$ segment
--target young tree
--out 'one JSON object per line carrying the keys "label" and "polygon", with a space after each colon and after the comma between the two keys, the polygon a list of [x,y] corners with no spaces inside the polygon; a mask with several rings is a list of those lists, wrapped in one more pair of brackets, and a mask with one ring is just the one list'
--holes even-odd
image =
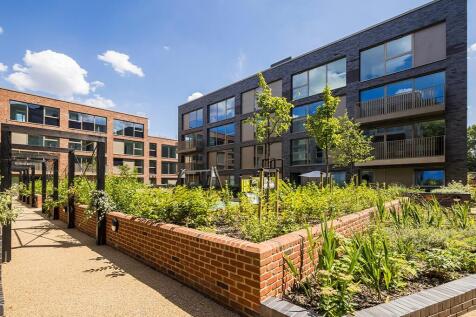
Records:
{"label": "young tree", "polygon": [[278,137],[289,130],[292,120],[291,110],[295,106],[282,97],[273,96],[271,90],[265,80],[263,75],[259,72],[258,76],[259,82],[259,86],[262,90],[257,93],[257,110],[254,115],[245,121],[248,124],[254,126],[256,133],[256,139],[258,143],[264,144],[265,155],[265,159],[269,164],[270,154],[270,141],[271,137]]}
{"label": "young tree", "polygon": [[471,172],[476,172],[476,124],[472,124],[474,125],[469,126],[467,132],[467,154],[468,170]]}
{"label": "young tree", "polygon": [[338,133],[340,136],[340,141],[336,147],[335,164],[338,166],[349,167],[352,178],[353,181],[356,175],[355,168],[356,163],[362,163],[373,159],[371,153],[373,149],[371,142],[372,138],[365,135],[360,128],[360,124],[349,119],[348,114],[346,113],[342,116],[338,117],[339,125]]}
{"label": "young tree", "polygon": [[340,141],[339,128],[339,121],[335,116],[337,108],[340,102],[339,98],[333,96],[330,88],[326,86],[323,91],[323,104],[319,106],[314,114],[307,116],[307,120],[305,124],[305,128],[309,136],[313,138],[318,146],[324,151],[326,168],[326,173],[327,183],[329,183],[329,176],[330,178],[329,169],[330,165],[329,160],[329,152],[335,150]]}

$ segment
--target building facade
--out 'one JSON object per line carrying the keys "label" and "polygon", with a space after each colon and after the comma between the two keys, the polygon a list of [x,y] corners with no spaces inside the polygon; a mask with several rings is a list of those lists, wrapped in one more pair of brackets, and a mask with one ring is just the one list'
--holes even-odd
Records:
{"label": "building facade", "polygon": [[[173,183],[176,178],[176,173],[162,172],[162,160],[171,166],[170,170],[176,169],[177,161],[176,149],[178,141],[148,135],[148,119],[144,117],[113,111],[21,92],[0,88],[0,124],[5,123],[28,127],[38,127],[78,133],[78,139],[56,138],[51,138],[39,135],[32,135],[20,133],[12,133],[12,143],[39,146],[67,148],[74,149],[77,158],[75,166],[76,174],[95,175],[95,165],[93,159],[95,144],[82,140],[80,136],[93,134],[106,137],[106,174],[117,174],[120,166],[125,165],[137,171],[138,177],[148,183],[156,184]],[[67,175],[68,153],[55,153],[59,158],[59,169],[60,177]],[[163,159],[162,152],[165,148],[170,154]]]}
{"label": "building facade", "polygon": [[[366,134],[373,136],[373,160],[360,165],[360,177],[370,182],[398,183],[409,186],[440,186],[452,180],[466,181],[467,71],[467,0],[437,0],[308,53],[278,62],[262,72],[275,95],[285,97],[294,104],[292,129],[271,143],[271,157],[282,160],[283,176],[299,182],[301,173],[324,169],[323,155],[306,133],[303,125],[307,114],[313,113],[322,101],[322,90],[327,84],[341,100],[338,116],[346,112],[359,122]],[[193,176],[193,171],[217,166],[223,179],[237,185],[241,176],[255,175],[263,157],[263,146],[256,143],[253,128],[245,124],[244,120],[253,114],[258,83],[257,76],[252,76],[179,106],[178,112],[179,165]],[[334,174],[336,180],[343,180],[345,172],[336,168]]]}

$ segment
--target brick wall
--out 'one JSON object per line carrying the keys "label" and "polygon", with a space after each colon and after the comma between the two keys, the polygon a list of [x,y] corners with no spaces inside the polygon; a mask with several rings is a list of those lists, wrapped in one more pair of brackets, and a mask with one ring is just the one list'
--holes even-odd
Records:
{"label": "brick wall", "polygon": [[[287,254],[301,269],[304,277],[311,272],[310,261],[306,254],[306,231],[302,230],[260,243],[254,243],[169,224],[161,224],[154,221],[134,217],[117,212],[107,215],[107,244],[116,248],[198,290],[244,315],[252,316],[259,315],[260,302],[271,296],[280,296],[293,279],[284,266],[283,254]],[[361,212],[340,218],[332,223],[335,229],[342,234],[347,235],[366,228],[375,209],[371,208]],[[113,217],[119,221],[118,231],[113,233],[111,226]],[[314,235],[320,234],[320,226],[312,228]],[[386,205],[398,206],[398,200]]]}
{"label": "brick wall", "polygon": [[[76,205],[75,210],[75,220],[74,224],[77,229],[81,231],[94,238],[96,237],[96,217],[87,217],[85,211],[87,207],[88,206],[82,205]],[[65,214],[64,219],[60,219],[66,223],[67,223],[67,216],[65,212],[61,210],[60,214],[60,218],[61,218],[61,214]]]}
{"label": "brick wall", "polygon": [[64,223],[68,223],[68,216],[66,210],[66,208],[62,207],[60,207],[59,212],[59,220],[63,221]]}
{"label": "brick wall", "polygon": [[[151,220],[135,217],[118,212],[107,214],[106,239],[107,244],[207,295],[224,305],[246,316],[258,316],[262,301],[273,296],[279,297],[292,284],[292,277],[286,269],[283,255],[287,254],[300,269],[303,277],[310,274],[312,267],[306,252],[307,244],[307,230],[296,231],[261,243],[255,243],[175,225],[161,223]],[[338,232],[346,236],[366,228],[369,224],[375,208],[370,208],[360,212],[342,217],[330,223]],[[92,237],[96,237],[96,217],[87,218],[84,211],[87,206],[76,205],[75,224],[76,228]],[[119,224],[117,232],[112,230],[112,219],[117,219]],[[313,236],[320,235],[320,226],[312,227]],[[67,222],[66,212],[60,210],[60,220]],[[394,206],[399,208],[399,201],[387,203],[387,207]]]}

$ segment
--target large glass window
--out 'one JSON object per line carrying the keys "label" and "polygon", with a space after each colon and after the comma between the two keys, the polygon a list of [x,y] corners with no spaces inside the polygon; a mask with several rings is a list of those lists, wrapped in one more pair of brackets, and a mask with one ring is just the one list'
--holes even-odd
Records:
{"label": "large glass window", "polygon": [[156,175],[157,173],[157,161],[155,160],[150,160],[149,163],[149,174],[152,175]]}
{"label": "large glass window", "polygon": [[177,163],[173,162],[162,162],[161,165],[161,173],[164,174],[176,174],[177,172]]}
{"label": "large glass window", "polygon": [[413,55],[412,34],[406,36],[366,50],[361,52],[360,57],[361,80],[363,81],[379,77],[411,68],[413,64]]}
{"label": "large glass window", "polygon": [[233,97],[228,99],[227,99],[217,103],[211,105],[210,104],[208,108],[209,118],[209,122],[211,123],[227,119],[234,117],[235,113],[235,98]]}
{"label": "large glass window", "polygon": [[107,119],[104,117],[96,116],[89,114],[70,111],[69,114],[69,128],[75,129],[79,129],[88,131],[92,131],[104,133],[106,132],[107,123]]}
{"label": "large glass window", "polygon": [[48,107],[34,104],[15,101],[10,101],[10,119],[15,121],[26,122],[49,125],[55,126],[59,126],[59,116],[60,110],[57,108]]}
{"label": "large glass window", "polygon": [[114,140],[113,149],[114,147],[114,154],[119,154],[139,156],[143,156],[144,154],[144,146],[143,142],[132,141],[126,140]]}
{"label": "large glass window", "polygon": [[203,109],[200,109],[187,113],[183,115],[183,130],[191,129],[201,127],[203,126]]}
{"label": "large glass window", "polygon": [[214,146],[226,144],[234,143],[235,137],[235,125],[233,124],[229,124],[227,125],[220,126],[213,128],[209,129],[208,134],[208,145],[210,146]]}
{"label": "large glass window", "polygon": [[301,73],[297,74],[292,77],[293,91],[293,100],[299,99],[313,95],[322,93],[323,89],[327,85],[332,89],[334,89],[346,86],[346,58],[345,58],[326,64]]}
{"label": "large glass window", "polygon": [[27,144],[32,146],[47,147],[55,147],[55,148],[59,147],[59,140],[58,138],[42,136],[40,135],[28,135],[26,136]]}
{"label": "large glass window", "polygon": [[176,146],[168,145],[163,144],[161,147],[161,157],[164,158],[173,158],[173,159],[177,158],[177,148]]}
{"label": "large glass window", "polygon": [[68,144],[69,149],[81,151],[91,152],[94,151],[95,147],[95,142],[85,140],[75,139],[69,139],[69,146]]}
{"label": "large glass window", "polygon": [[315,114],[316,111],[319,106],[323,104],[323,101],[318,101],[320,102],[316,102],[296,107],[295,106],[292,110],[292,131],[293,133],[300,132],[304,132],[305,130],[304,124],[307,120],[307,116],[310,115]]}
{"label": "large glass window", "polygon": [[113,134],[117,136],[125,136],[143,138],[144,136],[144,125],[139,123],[135,123],[126,121],[118,120],[115,119],[113,123]]}
{"label": "large glass window", "polygon": [[157,157],[157,143],[150,143],[149,146],[149,156],[153,157]]}
{"label": "large glass window", "polygon": [[308,138],[300,139],[291,140],[291,165],[305,165],[318,164],[323,163],[323,158],[322,151],[315,145],[314,141]]}
{"label": "large glass window", "polygon": [[393,83],[387,85],[364,90],[360,92],[360,98],[361,102],[365,102],[382,98],[412,93],[415,94],[415,98],[409,98],[406,100],[398,100],[388,101],[388,104],[392,104],[392,102],[405,102],[414,101],[417,105],[424,101],[424,104],[437,104],[444,103],[445,99],[445,71],[432,74]]}
{"label": "large glass window", "polygon": [[416,178],[415,182],[417,186],[428,187],[435,187],[444,186],[445,180],[445,174],[444,170],[440,169],[436,170],[420,170],[415,172],[415,178]]}
{"label": "large glass window", "polygon": [[376,128],[364,131],[365,134],[373,137],[372,141],[375,142],[392,141],[414,139],[412,138],[433,137],[445,136],[445,121],[441,119],[437,120],[419,122],[412,124],[404,125],[400,126],[388,127]]}
{"label": "large glass window", "polygon": [[234,155],[233,150],[222,150],[224,151],[213,152],[209,152],[208,155],[208,168],[210,168],[214,166],[218,168],[216,169],[223,170],[227,170],[234,169]]}

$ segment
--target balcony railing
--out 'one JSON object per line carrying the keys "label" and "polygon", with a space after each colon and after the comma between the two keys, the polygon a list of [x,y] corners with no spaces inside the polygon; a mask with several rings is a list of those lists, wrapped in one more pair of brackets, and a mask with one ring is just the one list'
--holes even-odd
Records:
{"label": "balcony railing", "polygon": [[444,91],[444,87],[440,85],[397,95],[384,97],[363,102],[358,103],[357,108],[357,112],[356,114],[358,118],[362,118],[385,115],[394,113],[407,111],[415,109],[421,109],[427,107],[444,104],[445,98],[441,92]]}
{"label": "balcony railing", "polygon": [[188,152],[199,151],[203,150],[204,146],[204,141],[202,140],[191,140],[189,141],[179,141],[178,148],[178,152],[183,153]]}
{"label": "balcony railing", "polygon": [[183,163],[179,164],[179,169],[185,169],[188,171],[203,170],[207,167],[205,167],[205,163],[201,161],[196,161],[198,162],[193,162]]}
{"label": "balcony railing", "polygon": [[441,156],[445,155],[445,136],[436,136],[432,137],[426,137],[410,139],[381,142],[373,142],[374,149],[372,153],[374,160],[402,159],[413,158]]}

